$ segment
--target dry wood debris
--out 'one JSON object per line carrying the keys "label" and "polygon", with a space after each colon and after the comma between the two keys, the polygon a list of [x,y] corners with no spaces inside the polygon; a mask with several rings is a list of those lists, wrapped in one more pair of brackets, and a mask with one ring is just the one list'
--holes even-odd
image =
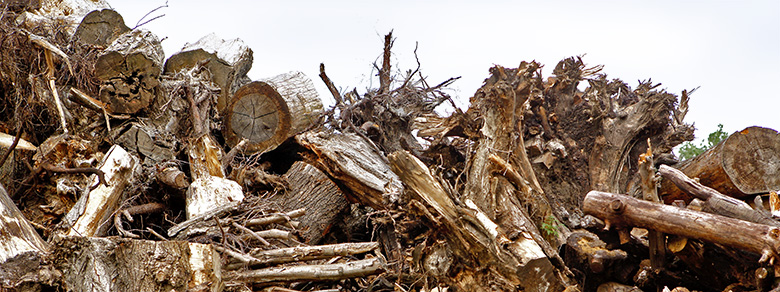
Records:
{"label": "dry wood debris", "polygon": [[[72,0],[53,5],[53,1],[12,1],[3,4],[0,20],[0,124],[0,286],[17,291],[556,291],[768,291],[778,288],[780,241],[780,181],[780,136],[775,130],[758,127],[745,128],[696,159],[678,163],[671,148],[693,137],[693,127],[684,122],[690,91],[671,95],[649,79],[633,87],[602,72],[602,66],[588,67],[580,57],[565,58],[545,77],[543,64],[522,61],[516,68],[494,66],[465,111],[456,107],[446,89],[457,77],[432,85],[418,68],[404,72],[392,67],[393,33],[386,34],[376,69],[380,86],[363,92],[341,89],[320,63],[320,77],[337,103],[324,108],[310,78],[296,71],[254,81],[247,76],[254,52],[239,39],[223,40],[212,34],[188,45],[166,60],[155,33],[126,26],[121,16],[102,2]],[[435,109],[450,106],[449,116]]]}

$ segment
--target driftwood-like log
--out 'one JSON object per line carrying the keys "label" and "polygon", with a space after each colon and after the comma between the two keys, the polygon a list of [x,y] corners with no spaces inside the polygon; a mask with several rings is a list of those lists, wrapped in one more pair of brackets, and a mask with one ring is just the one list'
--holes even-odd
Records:
{"label": "driftwood-like log", "polygon": [[703,211],[752,222],[780,227],[780,222],[752,209],[748,204],[740,200],[722,194],[715,190],[687,177],[684,173],[676,169],[666,165],[661,165],[659,169],[660,175],[676,185],[680,189],[703,201]]}
{"label": "driftwood-like log", "polygon": [[695,239],[699,239],[724,245],[763,255],[764,259],[777,255],[780,250],[780,228],[746,221],[672,206],[652,203],[627,196],[596,191],[591,191],[586,195],[583,205],[584,212],[604,220],[610,226],[633,226],[656,230],[665,233],[679,235]]}
{"label": "driftwood-like log", "polygon": [[238,89],[226,110],[224,121],[224,132],[226,140],[231,147],[236,145],[242,139],[249,140],[245,149],[249,152],[264,152],[274,149],[287,139],[303,131],[315,121],[322,110],[322,103],[311,80],[300,72],[290,72],[267,79],[250,83]]}
{"label": "driftwood-like log", "polygon": [[223,287],[222,281],[220,257],[211,245],[178,241],[153,241],[116,238],[78,237],[66,237],[55,240],[54,254],[63,260],[56,263],[63,274],[62,279],[66,290],[71,291],[183,291],[197,287],[203,287],[203,291],[221,291]]}
{"label": "driftwood-like log", "polygon": [[279,264],[330,258],[338,256],[349,256],[366,253],[375,250],[379,249],[379,244],[375,242],[362,242],[358,243],[346,243],[326,245],[308,246],[286,248],[274,249],[270,250],[254,249],[248,253],[253,258],[244,264],[253,265],[258,265]]}
{"label": "driftwood-like log", "polygon": [[137,158],[127,152],[120,146],[114,145],[107,152],[100,168],[104,175],[106,184],[101,182],[102,180],[99,175],[93,175],[88,186],[83,194],[63,220],[71,227],[67,234],[73,236],[103,236],[111,224],[112,215],[124,198],[124,189],[129,184],[136,172],[139,163]]}
{"label": "driftwood-like log", "polygon": [[[733,134],[716,146],[696,157],[675,166],[687,176],[698,178],[700,183],[710,187],[725,195],[738,198],[742,198],[752,194],[767,193],[771,191],[780,189],[780,134],[773,129],[758,127],[750,127]],[[663,182],[659,192],[667,203],[679,199],[690,201],[690,195],[678,188],[671,182]]]}
{"label": "driftwood-like log", "polygon": [[390,168],[381,153],[376,152],[374,148],[358,135],[346,133],[338,134],[331,134],[312,132],[308,132],[295,136],[298,143],[313,152],[315,156],[307,158],[308,162],[324,170],[331,176],[350,190],[347,194],[350,201],[367,205],[377,210],[384,210],[388,208],[388,204],[399,202],[403,187],[398,177]]}
{"label": "driftwood-like log", "polygon": [[253,51],[240,39],[224,40],[212,33],[205,36],[194,43],[187,43],[180,52],[174,54],[165,62],[164,73],[169,74],[174,74],[182,70],[188,70],[197,66],[202,66],[207,69],[210,74],[209,79],[222,89],[216,102],[217,111],[223,112],[227,106],[231,96],[240,87],[250,81],[246,75],[251,68],[253,60]]}
{"label": "driftwood-like log", "polygon": [[381,273],[384,269],[385,264],[378,258],[372,258],[368,259],[360,260],[337,264],[309,265],[303,265],[283,267],[275,267],[256,270],[236,272],[228,272],[224,277],[226,281],[241,282],[249,282],[257,284],[277,282],[323,281],[327,281],[340,280],[359,277],[364,277],[369,275]]}
{"label": "driftwood-like log", "polygon": [[306,244],[317,244],[327,233],[338,218],[340,213],[348,206],[348,201],[336,184],[317,168],[307,163],[298,161],[294,163],[284,176],[288,183],[290,188],[288,192],[275,195],[269,199],[279,204],[283,210],[292,210],[303,208],[307,211],[299,220],[302,224],[298,227]]}
{"label": "driftwood-like log", "polygon": [[104,9],[102,10],[95,10],[87,14],[79,24],[74,35],[74,40],[83,44],[103,48],[108,46],[121,35],[131,30],[125,23],[123,17],[118,13],[111,9]]}
{"label": "driftwood-like log", "polygon": [[109,45],[98,58],[95,65],[95,77],[101,81],[99,99],[107,104],[111,112],[133,114],[149,106],[158,94],[164,54],[159,39],[151,32],[142,29],[138,29],[126,33],[120,36]]}

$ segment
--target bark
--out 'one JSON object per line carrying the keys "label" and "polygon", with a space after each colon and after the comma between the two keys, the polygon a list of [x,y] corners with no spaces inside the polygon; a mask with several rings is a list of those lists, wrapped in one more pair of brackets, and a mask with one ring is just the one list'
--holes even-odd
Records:
{"label": "bark", "polygon": [[103,48],[107,47],[116,39],[121,35],[131,30],[126,26],[123,17],[115,11],[110,9],[104,9],[102,10],[95,10],[87,14],[79,24],[74,35],[75,40],[83,44]]}
{"label": "bark", "polygon": [[138,29],[125,33],[112,42],[98,57],[95,67],[95,76],[101,83],[99,96],[102,101],[107,104],[112,113],[124,113],[133,114],[149,106],[160,92],[160,82],[159,77],[162,71],[162,65],[164,54],[159,39],[152,33],[142,29]]}
{"label": "bark", "polygon": [[64,289],[71,291],[182,291],[197,287],[205,287],[207,291],[221,291],[223,287],[220,257],[210,245],[180,241],[152,241],[115,238],[64,237],[56,239],[53,252],[56,260],[55,266],[62,271]]}
{"label": "bark", "polygon": [[199,66],[208,69],[209,75],[206,79],[210,80],[220,87],[221,91],[217,99],[216,107],[219,112],[223,112],[227,106],[231,96],[240,87],[249,82],[247,72],[251,69],[253,60],[253,52],[241,39],[223,40],[212,33],[193,43],[187,43],[180,52],[174,54],[165,62],[164,73],[173,75],[182,70],[187,70]]}
{"label": "bark", "polygon": [[138,159],[125,151],[122,147],[115,145],[109,149],[99,169],[104,175],[106,183],[102,183],[101,175],[94,175],[90,180],[88,187],[67,215],[63,219],[70,228],[68,234],[72,236],[104,236],[111,225],[113,213],[118,209],[121,202],[126,198],[124,193],[125,187],[132,182],[135,175],[137,175]]}
{"label": "bark", "polygon": [[610,226],[618,228],[626,226],[633,226],[661,231],[665,233],[685,236],[689,238],[704,240],[764,255],[764,260],[768,260],[780,250],[780,228],[712,214],[689,210],[667,205],[656,204],[621,195],[594,191],[590,191],[583,202],[583,210],[587,213],[602,219]]}
{"label": "bark", "polygon": [[300,161],[295,163],[284,176],[289,184],[290,189],[285,193],[280,193],[270,198],[271,201],[280,205],[282,210],[293,210],[301,208],[306,209],[306,214],[300,217],[301,224],[298,228],[306,244],[317,244],[329,231],[338,218],[340,213],[347,207],[348,203],[344,195],[332,181],[323,173],[312,165]]}
{"label": "bark", "polygon": [[[733,134],[719,144],[696,157],[681,163],[675,167],[688,176],[698,178],[700,183],[710,187],[725,195],[737,198],[741,198],[780,189],[780,136],[775,130],[759,127],[750,127]],[[665,201],[669,202],[679,199],[689,201],[693,198],[677,187],[671,182],[664,181],[661,186],[660,192]]]}
{"label": "bark", "polygon": [[237,144],[243,139],[249,140],[245,149],[249,152],[259,152],[263,153],[274,149],[287,139],[305,130],[317,119],[323,107],[311,80],[302,73],[298,72],[290,72],[267,79],[250,83],[242,87],[236,92],[225,113],[224,124],[224,132],[226,140],[231,147]]}
{"label": "bark", "polygon": [[298,143],[312,152],[305,160],[321,169],[349,190],[346,194],[349,200],[370,206],[378,211],[388,209],[390,205],[398,203],[400,199],[400,193],[404,189],[397,175],[390,169],[384,157],[359,136],[354,134],[327,134],[323,132],[306,132],[295,137]]}

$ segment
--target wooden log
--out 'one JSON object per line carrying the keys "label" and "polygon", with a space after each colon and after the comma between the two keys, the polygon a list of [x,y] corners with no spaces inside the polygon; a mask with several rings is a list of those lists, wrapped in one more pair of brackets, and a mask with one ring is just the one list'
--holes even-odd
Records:
{"label": "wooden log", "polygon": [[231,147],[235,146],[242,139],[248,139],[246,151],[251,152],[264,152],[274,149],[287,139],[301,132],[311,125],[318,117],[323,107],[320,99],[310,79],[300,72],[290,72],[267,79],[250,83],[240,88],[235,94],[225,112],[224,125],[224,132],[226,140]]}
{"label": "wooden log", "polygon": [[53,35],[64,32],[68,36],[72,36],[75,32],[78,25],[85,16],[91,11],[110,8],[108,4],[105,0],[73,0],[51,1],[38,1],[34,0],[30,3],[40,2],[36,9],[22,12],[17,19],[17,23],[21,23],[23,27],[29,30],[36,29],[42,29],[46,31],[45,35]]}
{"label": "wooden log", "polygon": [[307,161],[328,173],[332,177],[349,190],[347,194],[349,200],[370,206],[377,210],[386,210],[389,205],[400,201],[400,193],[404,189],[398,177],[390,168],[382,155],[375,150],[370,144],[356,134],[345,133],[337,134],[329,134],[322,132],[306,132],[295,137],[298,143],[313,152],[313,157],[308,157]]}
{"label": "wooden log", "polygon": [[[648,138],[648,148],[646,153],[641,154],[638,163],[640,178],[640,183],[644,200],[660,204],[661,202],[658,196],[656,183],[654,162],[652,148]],[[661,232],[654,230],[648,230],[648,236],[651,268],[655,270],[659,270],[663,269],[666,253],[666,236]]]}
{"label": "wooden log", "polygon": [[[686,176],[698,178],[700,183],[710,187],[728,196],[739,198],[780,189],[780,134],[773,129],[758,127],[750,127],[733,134],[719,144],[696,157],[676,165]],[[678,188],[671,182],[662,182],[660,192],[665,201],[669,202],[679,199],[689,201],[693,198]]]}
{"label": "wooden log", "polygon": [[[11,259],[27,253],[34,253],[39,255],[48,251],[48,245],[40,236],[21,212],[10,197],[2,184],[0,184],[0,266],[2,266]],[[0,272],[0,281],[8,280],[5,273]],[[6,270],[1,267],[0,270]]]}
{"label": "wooden log", "polygon": [[142,29],[137,29],[121,35],[115,40],[98,56],[95,66],[95,76],[101,83],[99,96],[101,100],[108,105],[111,112],[132,114],[144,109],[153,102],[159,91],[159,77],[161,73],[164,56],[163,50],[159,40],[153,33]]}
{"label": "wooden log", "polygon": [[598,285],[608,279],[618,271],[622,270],[620,264],[626,259],[628,255],[625,251],[617,249],[610,250],[606,247],[606,243],[601,240],[593,233],[583,230],[576,230],[571,233],[567,240],[564,251],[567,266],[582,273],[584,279],[582,283],[582,291],[588,291],[593,289]]}
{"label": "wooden log", "polygon": [[679,188],[699,199],[704,201],[703,206],[703,211],[743,220],[757,223],[780,227],[780,222],[752,209],[748,204],[740,200],[726,196],[717,191],[689,178],[683,172],[666,165],[660,165],[659,172],[662,177],[673,183]]}
{"label": "wooden log", "polygon": [[278,203],[282,210],[292,210],[304,208],[307,212],[299,219],[301,223],[298,229],[306,244],[317,244],[329,231],[331,227],[339,217],[339,215],[349,204],[344,195],[335,184],[323,173],[315,167],[307,163],[299,161],[293,165],[283,177],[287,180],[290,188],[288,192],[278,194],[270,198],[270,201]]}
{"label": "wooden log", "polygon": [[764,255],[766,260],[780,252],[780,228],[707,213],[695,211],[667,205],[656,204],[627,196],[596,191],[592,191],[587,194],[583,203],[583,212],[605,220],[608,226],[633,226],[656,230],[665,233],[679,235],[695,239],[699,239],[724,245]]}
{"label": "wooden log", "polygon": [[74,35],[74,40],[80,43],[101,48],[105,48],[121,35],[131,30],[126,26],[123,17],[118,13],[111,9],[105,9],[101,10],[95,10],[87,14],[79,24]]}
{"label": "wooden log", "polygon": [[303,265],[267,268],[258,270],[231,272],[226,273],[225,280],[235,282],[248,282],[257,284],[277,282],[325,281],[340,280],[367,276],[380,273],[384,270],[384,263],[378,258],[365,259],[336,264],[310,265]]}
{"label": "wooden log", "polygon": [[221,291],[223,287],[220,257],[211,245],[178,241],[161,241],[133,240],[114,237],[110,238],[64,237],[55,240],[54,253],[64,260],[56,262],[57,268],[61,269],[64,288],[69,291],[185,291],[196,288],[203,289],[197,291]]}
{"label": "wooden log", "polygon": [[182,70],[188,70],[197,66],[202,66],[207,69],[210,74],[209,79],[222,89],[216,104],[218,112],[223,112],[227,106],[231,96],[236,90],[250,81],[246,75],[252,66],[253,58],[253,52],[241,39],[223,40],[212,33],[205,36],[194,43],[187,43],[181,50],[170,57],[166,62],[164,68],[164,73],[172,75]]}
{"label": "wooden log", "polygon": [[191,176],[193,180],[186,192],[186,210],[188,219],[197,217],[227,203],[243,201],[244,195],[242,187],[236,182],[226,178],[221,164],[222,150],[216,142],[208,135],[201,135],[199,138],[191,139],[188,153],[190,164]]}
{"label": "wooden log", "polygon": [[99,169],[103,172],[107,185],[103,183],[98,175],[93,175],[87,188],[79,199],[63,220],[70,228],[67,235],[76,236],[104,236],[111,223],[112,216],[114,212],[125,197],[124,190],[136,172],[138,165],[138,159],[125,151],[122,147],[115,145],[108,150]]}
{"label": "wooden log", "polygon": [[258,248],[253,249],[248,253],[252,257],[251,261],[244,263],[250,265],[258,265],[279,264],[331,258],[339,256],[351,256],[365,253],[379,249],[379,244],[375,242],[349,242],[347,243],[333,244],[327,245],[305,246],[265,250]]}

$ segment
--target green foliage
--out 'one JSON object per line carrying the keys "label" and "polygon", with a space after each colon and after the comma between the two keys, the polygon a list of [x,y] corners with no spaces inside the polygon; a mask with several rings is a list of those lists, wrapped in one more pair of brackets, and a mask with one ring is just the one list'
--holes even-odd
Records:
{"label": "green foliage", "polygon": [[715,132],[710,133],[707,139],[702,141],[700,145],[697,145],[691,142],[687,142],[682,145],[679,150],[680,158],[682,160],[686,160],[695,157],[699,155],[705,151],[713,147],[728,137],[727,133],[723,131],[723,125],[719,123],[718,128]]}
{"label": "green foliage", "polygon": [[558,229],[560,228],[561,224],[557,219],[557,218],[552,215],[548,215],[545,219],[540,228],[542,232],[549,236],[557,237],[559,233]]}

